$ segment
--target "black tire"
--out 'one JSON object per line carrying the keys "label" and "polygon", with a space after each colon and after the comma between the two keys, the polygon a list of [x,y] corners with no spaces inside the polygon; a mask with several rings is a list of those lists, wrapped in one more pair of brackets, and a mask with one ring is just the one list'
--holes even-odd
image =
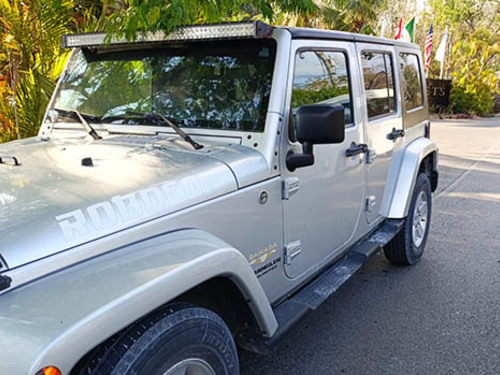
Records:
{"label": "black tire", "polygon": [[94,375],[163,375],[180,363],[193,360],[194,366],[204,366],[208,364],[216,375],[239,375],[239,365],[236,347],[230,331],[222,319],[212,311],[202,308],[194,307],[184,304],[175,304],[157,312],[133,325],[120,333],[108,345],[96,350],[79,374]]}
{"label": "black tire", "polygon": [[[417,178],[416,183],[412,197],[408,215],[403,228],[384,248],[384,252],[387,259],[394,264],[407,266],[417,263],[420,259],[424,251],[431,223],[432,201],[431,185],[428,176],[422,172]],[[425,233],[419,239],[415,241],[414,236],[414,221],[417,214],[416,209],[416,204],[421,193],[427,198],[427,208],[426,219]],[[422,242],[418,244],[419,240]]]}

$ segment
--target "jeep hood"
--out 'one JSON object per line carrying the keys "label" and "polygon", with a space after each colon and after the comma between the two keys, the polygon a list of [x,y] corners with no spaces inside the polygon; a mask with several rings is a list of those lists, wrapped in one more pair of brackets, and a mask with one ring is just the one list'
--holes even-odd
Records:
{"label": "jeep hood", "polygon": [[[93,142],[79,138],[45,141],[35,138],[0,146],[0,155],[4,162],[0,166],[0,253],[10,269],[69,248],[228,193],[238,188],[238,176],[224,160],[224,154],[233,160],[239,160],[237,169],[241,169],[241,160],[253,160],[255,170],[255,158],[263,159],[258,152],[239,145],[227,146],[207,145],[203,150],[193,151],[170,140],[162,143],[161,137],[117,136]],[[15,156],[21,165],[13,166],[7,157]]]}

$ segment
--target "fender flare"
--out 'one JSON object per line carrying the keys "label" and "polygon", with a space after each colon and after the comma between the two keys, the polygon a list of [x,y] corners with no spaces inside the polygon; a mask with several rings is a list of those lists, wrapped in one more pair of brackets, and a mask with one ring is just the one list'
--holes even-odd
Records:
{"label": "fender flare", "polygon": [[435,142],[427,138],[419,138],[408,145],[404,150],[395,189],[390,203],[387,218],[400,219],[407,217],[413,191],[418,175],[421,162],[431,153],[435,153],[433,169],[437,170],[437,155],[438,149]]}
{"label": "fender flare", "polygon": [[121,248],[55,273],[3,295],[0,301],[0,318],[3,322],[0,337],[0,373],[34,374],[45,366],[57,366],[64,374],[68,374],[80,358],[98,344],[143,316],[192,288],[215,277],[226,277],[232,280],[247,300],[257,322],[264,335],[269,337],[273,335],[278,325],[267,296],[245,257],[240,252],[215,236],[199,230],[188,229],[158,236]]}

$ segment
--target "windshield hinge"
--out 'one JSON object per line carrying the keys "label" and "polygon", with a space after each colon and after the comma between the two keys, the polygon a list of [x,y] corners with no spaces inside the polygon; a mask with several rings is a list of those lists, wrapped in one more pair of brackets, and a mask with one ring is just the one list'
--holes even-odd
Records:
{"label": "windshield hinge", "polygon": [[9,288],[11,285],[12,280],[10,277],[2,275],[0,275],[0,291],[2,291]]}
{"label": "windshield hinge", "polygon": [[293,195],[297,192],[299,191],[299,178],[297,177],[287,177],[283,182],[282,199],[287,200]]}
{"label": "windshield hinge", "polygon": [[[0,164],[10,164],[14,166],[19,166],[21,165],[19,161],[16,157],[12,156],[0,156]],[[11,163],[7,163],[6,159],[11,161]]]}

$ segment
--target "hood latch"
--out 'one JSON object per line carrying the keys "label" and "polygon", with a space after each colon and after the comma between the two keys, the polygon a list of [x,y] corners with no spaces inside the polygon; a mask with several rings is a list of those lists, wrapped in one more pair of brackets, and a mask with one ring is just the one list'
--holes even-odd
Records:
{"label": "hood latch", "polygon": [[8,160],[12,160],[14,166],[19,166],[21,165],[16,157],[12,156],[0,156],[0,164],[9,164],[6,162],[6,158]]}

